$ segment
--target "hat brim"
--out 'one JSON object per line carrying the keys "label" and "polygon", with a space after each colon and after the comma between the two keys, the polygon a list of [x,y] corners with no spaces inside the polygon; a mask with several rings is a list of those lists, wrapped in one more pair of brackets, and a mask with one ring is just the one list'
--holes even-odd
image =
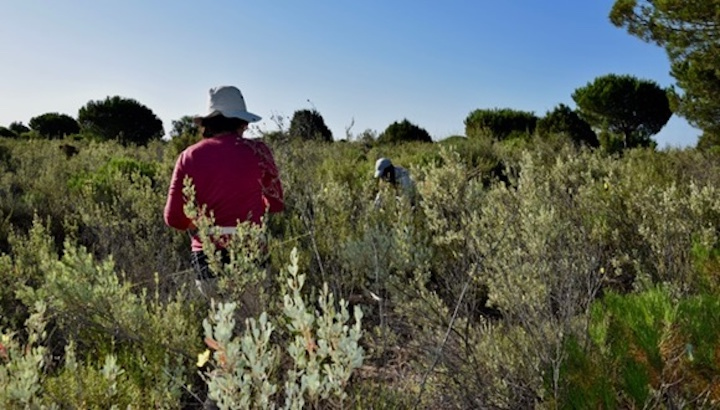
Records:
{"label": "hat brim", "polygon": [[224,112],[216,110],[204,116],[197,116],[193,118],[193,122],[197,125],[200,125],[203,119],[215,117],[220,115],[224,116],[228,118],[237,118],[245,121],[249,123],[260,121],[262,117],[247,111],[234,111]]}
{"label": "hat brim", "polygon": [[383,158],[379,160],[378,161],[378,162],[375,169],[374,178],[380,178],[387,170],[389,168],[393,165],[392,164],[389,160]]}

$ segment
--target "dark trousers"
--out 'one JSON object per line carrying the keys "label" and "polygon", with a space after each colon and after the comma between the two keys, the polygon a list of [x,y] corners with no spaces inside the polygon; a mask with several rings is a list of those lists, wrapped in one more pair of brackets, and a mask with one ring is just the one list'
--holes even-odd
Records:
{"label": "dark trousers", "polygon": [[[191,251],[191,263],[195,271],[197,280],[204,280],[216,278],[216,274],[212,272],[209,266],[207,255],[202,251]],[[221,263],[226,264],[230,262],[230,258],[229,253],[226,249],[220,249],[221,259]]]}

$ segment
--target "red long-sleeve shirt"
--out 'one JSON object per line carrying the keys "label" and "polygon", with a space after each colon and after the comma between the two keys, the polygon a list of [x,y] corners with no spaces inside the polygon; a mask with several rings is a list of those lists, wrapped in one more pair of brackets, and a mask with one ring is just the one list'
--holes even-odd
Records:
{"label": "red long-sleeve shirt", "polygon": [[[196,193],[196,205],[206,205],[208,212],[213,211],[216,226],[236,227],[238,221],[250,221],[260,224],[265,211],[278,213],[284,209],[282,186],[274,159],[270,150],[262,141],[242,138],[235,134],[227,134],[205,139],[189,147],[182,152],[176,162],[164,211],[164,219],[167,225],[180,230],[186,230],[192,222],[185,214],[183,208],[185,201],[182,191],[185,176],[189,176],[192,180]],[[202,245],[198,237],[192,237],[192,251],[202,250]]]}

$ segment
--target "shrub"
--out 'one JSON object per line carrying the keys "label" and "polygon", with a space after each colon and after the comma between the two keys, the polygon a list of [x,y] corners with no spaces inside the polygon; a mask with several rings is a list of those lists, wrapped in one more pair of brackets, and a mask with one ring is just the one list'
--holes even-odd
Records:
{"label": "shrub", "polygon": [[[609,404],[625,407],[658,407],[668,403],[682,407],[702,408],[716,405],[720,399],[717,380],[708,374],[717,374],[716,350],[720,344],[717,317],[720,301],[716,295],[705,295],[676,301],[667,289],[661,287],[630,295],[611,294],[593,305],[589,333],[592,344],[582,349],[576,344],[568,345],[568,360],[564,378],[568,395],[562,405],[605,406]],[[619,397],[612,392],[624,391],[625,397]]]}
{"label": "shrub", "polygon": [[698,139],[696,147],[699,150],[708,151],[713,150],[717,151],[720,150],[720,133],[716,130],[707,130],[702,133]]}
{"label": "shrub", "polygon": [[42,384],[44,376],[43,372],[47,359],[46,355],[47,349],[41,344],[47,336],[45,329],[46,324],[45,311],[46,307],[41,301],[34,306],[34,313],[28,318],[25,328],[28,332],[27,340],[23,343],[14,332],[3,329],[0,335],[0,404],[4,408],[42,408]]}
{"label": "shrub", "polygon": [[43,137],[50,139],[59,139],[66,136],[79,133],[80,128],[76,120],[68,115],[55,113],[47,113],[42,115],[34,117],[29,121],[29,126]]}
{"label": "shrub", "polygon": [[116,139],[124,145],[134,144],[145,145],[152,140],[161,138],[164,133],[162,122],[150,109],[135,100],[116,96],[108,97],[104,100],[91,101],[79,109],[78,122],[82,129],[98,136],[103,140],[111,140]]}
{"label": "shrub", "polygon": [[8,127],[9,130],[13,132],[18,136],[30,131],[30,129],[21,122],[12,122]]}
{"label": "shrub", "polygon": [[468,115],[464,122],[465,126],[465,133],[468,138],[476,138],[488,135],[495,139],[500,140],[515,138],[526,138],[534,133],[537,121],[537,117],[533,113],[505,108],[501,109],[479,109],[472,112]]}
{"label": "shrub", "polygon": [[[62,347],[78,342],[78,362],[85,364],[48,377],[59,377],[58,383],[89,387],[63,396],[69,403],[104,406],[109,399],[142,407],[159,405],[171,407],[180,400],[184,386],[191,377],[189,359],[198,346],[197,329],[192,323],[198,321],[197,308],[179,293],[167,301],[161,300],[158,291],[150,297],[144,287],[139,289],[116,273],[113,261],[96,262],[86,250],[67,242],[60,258],[49,251],[38,256],[43,278],[35,288],[27,287],[19,293],[20,299],[28,306],[44,300],[54,320],[54,341]],[[92,379],[97,375],[94,364],[105,360],[102,372],[109,384]],[[103,400],[94,404],[88,400]],[[70,357],[76,357],[73,349]]]}
{"label": "shrub", "polygon": [[[276,393],[284,392],[284,408],[301,409],[307,406],[317,408],[322,403],[333,403],[339,408],[347,398],[346,389],[353,371],[363,364],[363,350],[358,344],[361,334],[361,324],[362,312],[357,306],[354,310],[355,325],[349,326],[350,315],[345,301],[340,301],[340,311],[336,310],[334,299],[325,286],[318,300],[318,311],[314,310],[305,300],[301,293],[306,276],[298,273],[298,257],[295,251],[291,255],[283,304],[283,317],[278,319],[276,325],[271,324],[266,313],[262,313],[258,320],[251,318],[246,321],[244,334],[240,337],[233,337],[235,326],[235,303],[219,304],[209,319],[202,322],[205,329],[205,342],[212,351],[212,361],[214,369],[204,373],[208,383],[209,395],[221,408],[270,408],[278,401]],[[271,344],[271,338],[276,326],[285,326],[288,333],[286,348],[282,349]],[[200,356],[199,364],[203,365],[208,351]],[[280,360],[279,355],[286,351],[286,359]],[[288,360],[289,365],[278,367]],[[285,375],[279,374],[284,369]]]}
{"label": "shrub", "polygon": [[0,126],[0,137],[11,138],[17,138],[18,134],[8,128]]}
{"label": "shrub", "polygon": [[437,142],[444,144],[460,144],[465,143],[463,142],[467,140],[467,137],[460,135],[453,135]]}
{"label": "shrub", "polygon": [[295,112],[291,120],[288,134],[290,138],[297,139],[304,141],[317,141],[332,142],[333,138],[332,133],[325,123],[323,118],[319,112],[314,110],[299,110]]}
{"label": "shrub", "polygon": [[538,120],[536,130],[537,134],[543,138],[548,138],[554,134],[559,134],[564,136],[577,145],[583,144],[592,147],[597,147],[600,145],[597,136],[588,123],[581,118],[566,105],[560,103],[554,110],[547,113],[546,116]]}
{"label": "shrub", "polygon": [[172,129],[170,132],[170,144],[172,147],[172,153],[176,156],[186,148],[200,141],[202,138],[199,127],[193,122],[193,116],[184,116],[177,120],[172,120]]}
{"label": "shrub", "polygon": [[70,189],[77,190],[88,189],[92,194],[95,202],[112,204],[123,194],[122,189],[122,181],[128,180],[132,183],[141,178],[146,178],[152,185],[156,172],[156,168],[155,164],[125,157],[113,157],[95,172],[75,176],[69,180],[68,185]]}
{"label": "shrub", "polygon": [[377,143],[382,144],[409,142],[413,141],[422,142],[432,142],[432,138],[427,131],[410,122],[406,118],[401,122],[395,122],[387,127],[384,132],[379,135],[377,139]]}
{"label": "shrub", "polygon": [[184,135],[193,136],[197,136],[200,132],[199,126],[195,124],[193,116],[184,116],[179,119],[172,121],[172,129],[169,134],[170,138],[173,139]]}

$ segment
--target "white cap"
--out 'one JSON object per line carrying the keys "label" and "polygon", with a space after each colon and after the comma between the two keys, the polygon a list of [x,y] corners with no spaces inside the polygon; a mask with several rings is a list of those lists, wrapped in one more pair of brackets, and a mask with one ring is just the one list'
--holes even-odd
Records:
{"label": "white cap", "polygon": [[374,178],[378,178],[384,173],[385,169],[392,165],[391,161],[389,159],[385,158],[381,158],[376,161]]}

